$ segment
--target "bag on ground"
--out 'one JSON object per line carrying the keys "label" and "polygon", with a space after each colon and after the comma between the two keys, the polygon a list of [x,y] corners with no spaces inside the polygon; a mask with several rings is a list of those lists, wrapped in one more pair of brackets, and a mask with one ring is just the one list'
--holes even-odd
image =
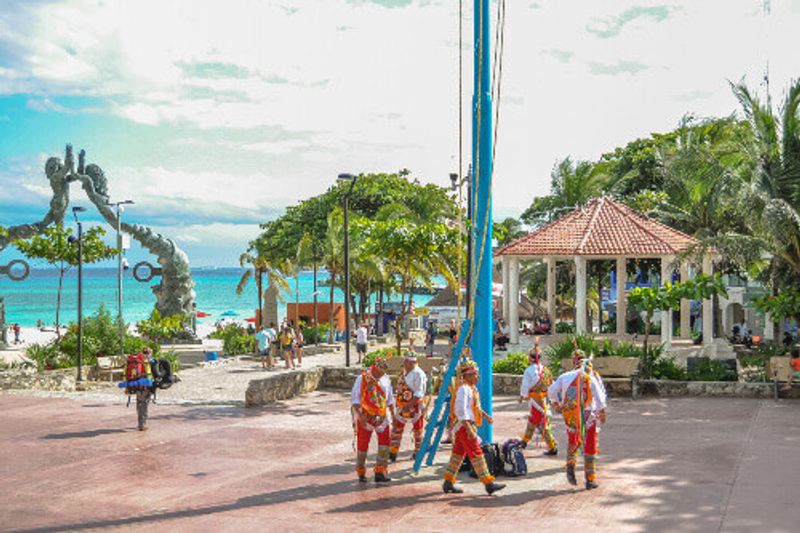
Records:
{"label": "bag on ground", "polygon": [[508,439],[503,445],[501,451],[502,459],[504,463],[504,472],[507,477],[517,477],[527,475],[527,464],[523,452],[524,449],[522,441],[518,439]]}
{"label": "bag on ground", "polygon": [[[504,463],[500,453],[500,449],[497,443],[481,443],[481,447],[489,473],[493,476],[497,476],[504,475],[505,469]],[[478,477],[477,476],[470,463],[470,476],[473,477]]]}

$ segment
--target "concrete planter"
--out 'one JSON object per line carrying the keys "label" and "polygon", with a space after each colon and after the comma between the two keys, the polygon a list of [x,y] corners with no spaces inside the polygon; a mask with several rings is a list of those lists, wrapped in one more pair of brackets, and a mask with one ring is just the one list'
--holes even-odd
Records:
{"label": "concrete planter", "polygon": [[772,398],[774,394],[774,385],[770,383],[718,382],[684,381],[649,380],[641,380],[640,385],[640,394],[648,396],[675,397],[685,396],[700,397],[729,397],[752,398]]}

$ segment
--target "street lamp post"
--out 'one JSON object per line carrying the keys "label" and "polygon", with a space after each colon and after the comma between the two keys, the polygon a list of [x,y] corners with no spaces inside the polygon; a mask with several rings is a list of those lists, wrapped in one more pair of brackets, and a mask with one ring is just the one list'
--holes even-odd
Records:
{"label": "street lamp post", "polygon": [[350,313],[349,309],[350,297],[349,270],[350,266],[349,261],[349,222],[348,218],[349,204],[349,199],[358,177],[352,174],[343,173],[338,175],[338,179],[342,181],[350,181],[350,186],[343,199],[344,227],[344,273],[345,277],[344,282],[345,316],[345,363],[348,368],[350,365]]}
{"label": "street lamp post", "polygon": [[72,242],[77,242],[78,250],[78,281],[77,304],[77,317],[78,321],[77,340],[77,373],[76,382],[81,384],[82,380],[83,331],[82,316],[82,238],[83,234],[82,229],[82,224],[78,218],[77,213],[86,211],[84,207],[76,206],[72,208],[72,210],[78,229],[77,239],[71,238]]}
{"label": "street lamp post", "polygon": [[123,320],[123,280],[122,276],[123,268],[123,252],[121,228],[121,215],[124,210],[124,205],[134,204],[133,200],[124,200],[126,201],[112,202],[107,205],[116,207],[117,228],[117,244],[118,266],[118,322],[120,342],[120,355],[124,357],[124,342],[125,336]]}

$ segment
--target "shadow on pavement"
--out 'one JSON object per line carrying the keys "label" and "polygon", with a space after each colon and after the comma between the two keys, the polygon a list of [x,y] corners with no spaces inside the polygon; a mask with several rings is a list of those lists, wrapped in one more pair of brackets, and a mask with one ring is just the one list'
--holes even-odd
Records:
{"label": "shadow on pavement", "polygon": [[124,433],[134,431],[131,429],[98,429],[96,430],[91,430],[78,432],[54,433],[42,436],[41,439],[54,440],[98,437],[98,436],[110,434]]}

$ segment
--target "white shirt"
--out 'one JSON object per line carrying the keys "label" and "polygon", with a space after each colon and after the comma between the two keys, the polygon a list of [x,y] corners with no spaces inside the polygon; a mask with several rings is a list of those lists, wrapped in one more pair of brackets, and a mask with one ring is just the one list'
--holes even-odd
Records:
{"label": "white shirt", "polygon": [[501,333],[505,336],[509,336],[510,334],[510,326],[506,325],[504,325],[501,329]]}
{"label": "white shirt", "polygon": [[[576,369],[560,375],[548,389],[548,396],[551,403],[563,403],[567,390],[576,379],[581,369]],[[590,377],[590,386],[592,394],[592,402],[587,409],[593,413],[597,413],[606,408],[607,402],[606,392],[601,378],[593,372]]]}
{"label": "white shirt", "polygon": [[405,384],[413,391],[414,397],[420,399],[424,397],[426,392],[427,378],[424,371],[417,364],[412,371],[407,373],[405,377]]}
{"label": "white shirt", "polygon": [[[388,374],[384,374],[378,381],[379,385],[387,395],[387,406],[394,405],[394,397],[392,389],[391,380]],[[361,388],[362,376],[360,373],[355,382],[351,394],[351,405],[361,405]]]}
{"label": "white shirt", "polygon": [[524,372],[521,384],[520,393],[520,397],[527,398],[531,389],[540,381],[541,365],[534,363],[529,366]]}
{"label": "white shirt", "polygon": [[468,385],[464,384],[459,387],[456,393],[456,398],[454,406],[454,413],[459,421],[475,421],[475,417],[472,409],[473,399],[473,393],[472,388]]}
{"label": "white shirt", "polygon": [[366,327],[362,326],[356,330],[356,342],[359,344],[367,344],[368,340],[368,332]]}

